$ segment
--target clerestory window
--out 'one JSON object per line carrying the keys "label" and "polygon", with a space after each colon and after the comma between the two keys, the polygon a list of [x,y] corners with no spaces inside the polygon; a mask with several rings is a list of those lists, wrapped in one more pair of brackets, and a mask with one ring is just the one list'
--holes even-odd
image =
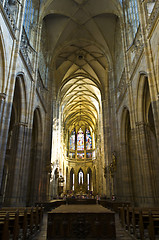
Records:
{"label": "clerestory window", "polygon": [[34,16],[34,11],[33,4],[32,0],[26,0],[25,11],[24,16],[24,20],[23,25],[26,33],[29,39],[30,29],[31,25],[33,24]]}
{"label": "clerestory window", "polygon": [[138,11],[137,0],[124,0],[123,3],[124,11],[125,21],[127,32],[127,36],[128,44],[131,44],[133,40],[134,39],[138,29],[139,25],[139,16]]}
{"label": "clerestory window", "polygon": [[80,160],[81,159],[87,159],[92,158],[92,150],[94,154],[94,150],[92,146],[92,134],[89,128],[84,128],[82,131],[82,128],[79,128],[79,129],[76,133],[75,128],[71,133],[71,134],[69,138],[69,158],[75,158]]}

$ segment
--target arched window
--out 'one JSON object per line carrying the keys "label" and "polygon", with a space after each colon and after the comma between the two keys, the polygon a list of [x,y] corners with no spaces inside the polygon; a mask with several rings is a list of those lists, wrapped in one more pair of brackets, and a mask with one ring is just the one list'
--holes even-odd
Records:
{"label": "arched window", "polygon": [[75,150],[75,130],[73,130],[71,134],[70,141],[70,150]]}
{"label": "arched window", "polygon": [[77,135],[77,150],[84,150],[84,134],[81,128],[80,128]]}
{"label": "arched window", "polygon": [[90,175],[91,174],[87,173],[87,190],[90,190]]}
{"label": "arched window", "polygon": [[[81,128],[77,129],[79,130],[77,131],[74,129],[69,137],[69,142],[68,146],[69,152],[69,158],[73,159],[74,158],[79,160],[82,159],[92,159],[92,152],[94,152],[95,147],[95,143],[93,143],[94,137],[95,136],[91,133],[91,129],[87,128],[84,127],[83,129]],[[93,155],[94,157],[95,159],[95,155]]]}
{"label": "arched window", "polygon": [[84,179],[84,175],[82,170],[80,169],[78,176],[79,181],[80,182],[78,183],[83,185]]}
{"label": "arched window", "polygon": [[91,185],[92,177],[92,172],[90,168],[89,168],[87,172],[87,190],[90,191],[92,190],[92,183]]}
{"label": "arched window", "polygon": [[92,148],[92,139],[90,131],[87,129],[86,130],[86,150],[91,150]]}

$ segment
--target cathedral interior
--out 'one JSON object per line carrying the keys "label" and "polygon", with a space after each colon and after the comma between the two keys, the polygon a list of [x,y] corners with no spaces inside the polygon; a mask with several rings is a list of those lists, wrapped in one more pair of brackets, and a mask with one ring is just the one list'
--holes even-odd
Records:
{"label": "cathedral interior", "polygon": [[94,197],[98,195],[101,199],[111,199],[113,195],[118,201],[127,201],[137,207],[159,207],[159,13],[159,0],[36,0],[0,0],[0,205],[5,207],[22,206],[31,206],[38,202],[45,202],[68,196],[79,197]]}

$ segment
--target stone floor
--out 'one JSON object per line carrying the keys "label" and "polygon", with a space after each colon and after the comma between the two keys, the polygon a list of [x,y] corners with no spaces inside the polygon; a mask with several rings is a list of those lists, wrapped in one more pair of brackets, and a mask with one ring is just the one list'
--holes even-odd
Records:
{"label": "stone floor", "polygon": [[[135,239],[135,238],[128,235],[128,233],[123,230],[119,221],[119,218],[117,213],[115,217],[116,225],[116,240],[130,240]],[[42,230],[35,235],[37,236],[34,236],[32,240],[46,240],[47,238],[47,214],[44,214],[43,223],[41,229]]]}

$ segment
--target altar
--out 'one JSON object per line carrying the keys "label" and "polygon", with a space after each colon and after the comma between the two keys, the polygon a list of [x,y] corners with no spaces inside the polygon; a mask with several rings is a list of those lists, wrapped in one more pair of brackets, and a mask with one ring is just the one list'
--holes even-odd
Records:
{"label": "altar", "polygon": [[110,240],[116,239],[115,222],[115,213],[101,206],[102,205],[63,205],[55,209],[48,213],[47,240],[57,239],[112,239]]}

